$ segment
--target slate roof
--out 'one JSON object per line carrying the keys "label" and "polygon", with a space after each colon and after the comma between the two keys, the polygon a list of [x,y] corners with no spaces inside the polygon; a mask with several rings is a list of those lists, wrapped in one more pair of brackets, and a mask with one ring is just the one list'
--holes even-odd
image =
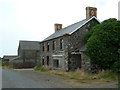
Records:
{"label": "slate roof", "polygon": [[54,33],[42,41],[45,41],[55,38],[59,37],[63,35],[68,34],[70,35],[76,31],[84,25],[90,21],[90,20],[95,19],[99,22],[99,20],[94,16],[88,19],[85,19],[76,23],[73,24],[58,31]]}
{"label": "slate roof", "polygon": [[3,58],[4,60],[9,59],[9,60],[13,58],[17,57],[17,55],[4,55]]}
{"label": "slate roof", "polygon": [[9,62],[16,60],[20,58],[20,56],[16,56],[18,57],[15,57],[11,59],[10,60]]}
{"label": "slate roof", "polygon": [[21,49],[28,50],[40,50],[40,44],[39,43],[41,42],[35,41],[21,41],[19,42],[19,46]]}

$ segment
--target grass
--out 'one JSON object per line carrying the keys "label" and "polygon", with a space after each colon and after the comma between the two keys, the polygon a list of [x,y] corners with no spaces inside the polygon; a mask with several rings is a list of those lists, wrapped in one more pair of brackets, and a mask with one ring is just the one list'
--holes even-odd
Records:
{"label": "grass", "polygon": [[35,72],[36,71],[47,72],[51,69],[47,66],[42,66],[38,65],[34,67]]}
{"label": "grass", "polygon": [[117,73],[113,73],[112,71],[101,71],[97,74],[89,74],[84,72],[83,70],[78,69],[74,72],[66,72],[62,70],[61,71],[59,70],[54,70],[50,71],[50,73],[63,77],[75,80],[81,81],[92,82],[92,81],[95,82],[106,82],[117,81],[118,77]]}
{"label": "grass", "polygon": [[86,82],[107,82],[118,81],[118,77],[117,73],[115,73],[109,70],[103,71],[99,71],[99,73],[97,74],[89,74],[80,69],[75,70],[77,71],[71,72],[65,72],[64,69],[52,70],[47,66],[42,67],[40,66],[36,66],[34,69],[35,71],[46,72],[49,74],[51,74],[66,78],[73,80],[81,81]]}
{"label": "grass", "polygon": [[0,60],[0,66],[2,66],[2,60]]}
{"label": "grass", "polygon": [[4,65],[3,67],[2,65],[3,68],[8,69],[13,69],[13,67]]}

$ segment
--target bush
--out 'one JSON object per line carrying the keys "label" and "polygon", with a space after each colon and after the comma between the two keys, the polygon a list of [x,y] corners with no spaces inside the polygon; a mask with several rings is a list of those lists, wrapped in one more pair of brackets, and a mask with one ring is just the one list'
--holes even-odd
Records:
{"label": "bush", "polygon": [[47,72],[51,69],[49,68],[51,67],[45,66],[38,65],[34,67],[35,72],[36,71]]}
{"label": "bush", "polygon": [[120,73],[120,61],[118,61],[114,63],[112,67],[112,69],[115,73],[116,72]]}
{"label": "bush", "polygon": [[106,69],[104,70],[110,69],[108,70],[113,70],[117,71],[120,70],[120,64],[117,62],[120,61],[119,55],[118,54],[118,50],[120,46],[120,21],[116,21],[118,20],[113,18],[111,19],[109,19],[104,21],[100,24],[99,24],[94,27],[89,31],[88,30],[88,34],[90,34],[88,39],[87,40],[86,46],[87,48],[85,52],[90,58],[92,63],[97,65],[100,69]]}

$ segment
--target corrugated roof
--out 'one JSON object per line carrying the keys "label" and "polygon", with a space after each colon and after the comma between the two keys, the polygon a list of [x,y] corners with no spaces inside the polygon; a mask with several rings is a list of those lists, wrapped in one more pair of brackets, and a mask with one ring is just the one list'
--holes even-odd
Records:
{"label": "corrugated roof", "polygon": [[88,22],[93,19],[96,19],[99,23],[99,20],[94,16],[88,19],[85,19],[76,23],[73,24],[58,31],[54,33],[42,41],[45,41],[55,38],[59,37],[66,34],[71,34],[80,28]]}
{"label": "corrugated roof", "polygon": [[39,43],[41,42],[35,41],[20,41],[19,44],[21,49],[30,50],[40,50],[40,44]]}

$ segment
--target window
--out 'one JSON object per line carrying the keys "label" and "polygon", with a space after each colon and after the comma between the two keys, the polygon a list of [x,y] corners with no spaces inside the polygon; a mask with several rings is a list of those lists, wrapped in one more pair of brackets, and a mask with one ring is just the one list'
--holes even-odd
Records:
{"label": "window", "polygon": [[49,43],[47,43],[47,51],[49,51]]}
{"label": "window", "polygon": [[58,68],[59,66],[59,60],[58,59],[54,59],[53,62],[53,66],[54,68]]}
{"label": "window", "polygon": [[42,50],[44,51],[44,43],[42,46]]}
{"label": "window", "polygon": [[49,56],[47,56],[47,64],[49,67]]}
{"label": "window", "polygon": [[42,65],[45,65],[44,56],[42,59]]}
{"label": "window", "polygon": [[64,43],[63,39],[60,39],[60,49],[64,49]]}
{"label": "window", "polygon": [[56,41],[53,41],[53,50],[57,49],[56,48]]}

